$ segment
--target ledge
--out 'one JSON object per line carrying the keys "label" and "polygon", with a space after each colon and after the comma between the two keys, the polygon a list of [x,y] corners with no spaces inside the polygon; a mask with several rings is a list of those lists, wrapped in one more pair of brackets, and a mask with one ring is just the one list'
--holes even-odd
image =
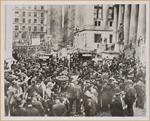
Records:
{"label": "ledge", "polygon": [[101,53],[110,54],[119,54],[119,51],[104,51]]}

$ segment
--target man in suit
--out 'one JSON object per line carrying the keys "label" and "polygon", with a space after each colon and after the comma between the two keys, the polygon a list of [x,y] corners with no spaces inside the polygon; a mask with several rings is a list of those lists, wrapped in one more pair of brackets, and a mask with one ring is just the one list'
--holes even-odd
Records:
{"label": "man in suit", "polygon": [[75,91],[76,105],[76,113],[79,114],[81,113],[81,100],[83,100],[83,91],[81,86],[81,82],[79,81],[78,81],[75,87]]}
{"label": "man in suit", "polygon": [[125,101],[127,105],[128,115],[130,116],[134,116],[133,108],[133,104],[135,101],[136,99],[137,101],[136,91],[133,85],[133,84],[132,80],[128,80],[127,82],[128,88],[126,90]]}
{"label": "man in suit", "polygon": [[[72,111],[72,107],[75,97],[75,86],[73,82],[68,83],[70,84],[65,85],[66,91],[66,97],[68,98],[70,105],[70,109],[69,107],[70,111]],[[72,80],[72,79],[71,78],[71,80]]]}
{"label": "man in suit", "polygon": [[137,107],[143,109],[144,108],[145,96],[146,87],[144,83],[144,79],[141,77],[135,86],[135,87],[137,94],[137,100],[138,98],[137,103]]}
{"label": "man in suit", "polygon": [[102,109],[104,112],[108,110],[108,107],[110,95],[109,93],[110,91],[110,86],[106,83],[108,82],[105,82],[101,90],[102,94]]}
{"label": "man in suit", "polygon": [[59,97],[56,97],[55,99],[55,103],[57,103],[53,105],[52,112],[53,112],[53,116],[66,116],[67,112],[65,105],[62,103],[61,102]]}
{"label": "man in suit", "polygon": [[34,92],[39,93],[39,90],[36,84],[36,80],[33,78],[31,81],[31,85],[27,88],[26,93],[27,97],[32,97],[34,93]]}
{"label": "man in suit", "polygon": [[32,103],[32,99],[33,98],[29,97],[28,96],[27,103],[25,110],[25,116],[40,116],[40,112],[35,108],[34,108]]}
{"label": "man in suit", "polygon": [[14,110],[12,114],[12,116],[25,116],[25,108],[23,108],[23,102],[21,98],[18,98],[17,101],[17,106]]}
{"label": "man in suit", "polygon": [[32,104],[34,108],[38,110],[40,114],[40,116],[44,116],[45,115],[45,111],[41,102],[37,100],[38,94],[36,93],[34,93]]}

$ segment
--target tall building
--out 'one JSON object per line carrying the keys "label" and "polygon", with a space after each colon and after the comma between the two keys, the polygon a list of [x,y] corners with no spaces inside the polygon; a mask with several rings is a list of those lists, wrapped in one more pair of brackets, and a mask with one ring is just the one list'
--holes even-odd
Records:
{"label": "tall building", "polygon": [[[83,49],[92,50],[96,49],[99,53],[105,49],[106,42],[108,46],[109,47],[117,43],[118,39],[118,32],[120,25],[120,23],[122,23],[124,27],[123,31],[124,35],[124,40],[123,40],[125,45],[129,44],[129,40],[132,40],[133,44],[136,44],[137,42],[138,37],[140,36],[144,39],[146,35],[146,5],[144,4],[114,4],[113,5],[107,4],[100,4],[96,5],[66,5],[65,8],[64,24],[65,28],[65,39],[71,41],[70,43],[74,42],[74,47],[77,48]],[[71,31],[73,27],[75,31]],[[71,39],[73,35],[74,35],[74,39]]]}
{"label": "tall building", "polygon": [[49,29],[49,34],[52,35],[52,43],[56,44],[60,41],[62,41],[63,37],[63,33],[62,18],[62,5],[49,5],[51,6],[47,6],[49,7],[48,11],[50,15],[49,17],[48,24],[50,24],[50,26],[48,27],[51,27],[47,29]]}
{"label": "tall building", "polygon": [[47,5],[14,5],[13,8],[13,17],[14,15],[13,24],[13,40],[22,40],[26,41],[32,38],[38,38],[43,39],[47,33],[47,16],[48,18],[47,11]]}
{"label": "tall building", "polygon": [[3,27],[4,29],[5,34],[4,32],[4,38],[2,38],[2,41],[4,41],[4,60],[9,63],[9,67],[10,65],[14,59],[13,60],[12,53],[12,35],[13,37],[12,32],[12,25],[13,25],[11,20],[12,20],[13,17],[12,12],[13,9],[11,5],[5,5],[4,12],[5,17],[4,22],[5,23],[1,26],[5,26]]}
{"label": "tall building", "polygon": [[75,23],[76,21],[75,20],[76,12],[75,14],[76,10],[76,5],[64,5],[64,40],[68,42],[67,43],[70,45],[73,45],[74,37],[74,33]]}

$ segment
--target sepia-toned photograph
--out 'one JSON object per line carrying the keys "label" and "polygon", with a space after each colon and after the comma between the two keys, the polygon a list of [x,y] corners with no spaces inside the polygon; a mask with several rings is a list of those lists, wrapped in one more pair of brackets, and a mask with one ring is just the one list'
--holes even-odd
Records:
{"label": "sepia-toned photograph", "polygon": [[80,2],[66,1],[55,2],[45,1],[41,2],[37,1],[24,1],[20,2],[13,1],[9,2],[2,2],[1,7],[1,26],[2,24],[1,33],[1,99],[1,108],[2,116],[10,120],[13,118],[22,117],[30,117],[32,118],[45,117],[45,119],[53,117],[69,117],[73,119],[88,117],[105,118],[121,117],[120,119],[127,117],[137,119],[141,117],[144,118],[148,116],[149,110],[149,5],[148,7],[149,2],[132,2],[98,1],[88,2],[84,1]]}

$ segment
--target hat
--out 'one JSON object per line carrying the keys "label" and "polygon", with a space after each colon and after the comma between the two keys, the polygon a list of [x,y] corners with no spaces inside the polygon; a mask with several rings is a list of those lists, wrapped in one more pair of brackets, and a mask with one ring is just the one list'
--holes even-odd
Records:
{"label": "hat", "polygon": [[120,96],[120,93],[116,93],[115,96]]}
{"label": "hat", "polygon": [[128,79],[130,80],[127,80],[127,83],[133,84],[132,80]]}
{"label": "hat", "polygon": [[16,105],[21,105],[23,103],[21,98],[18,98],[16,102],[18,104]]}
{"label": "hat", "polygon": [[27,103],[31,103],[32,102],[32,98],[30,97],[27,98]]}
{"label": "hat", "polygon": [[144,81],[144,78],[142,77],[140,77],[139,80]]}
{"label": "hat", "polygon": [[112,82],[114,82],[114,84],[118,84],[118,82],[116,80]]}

